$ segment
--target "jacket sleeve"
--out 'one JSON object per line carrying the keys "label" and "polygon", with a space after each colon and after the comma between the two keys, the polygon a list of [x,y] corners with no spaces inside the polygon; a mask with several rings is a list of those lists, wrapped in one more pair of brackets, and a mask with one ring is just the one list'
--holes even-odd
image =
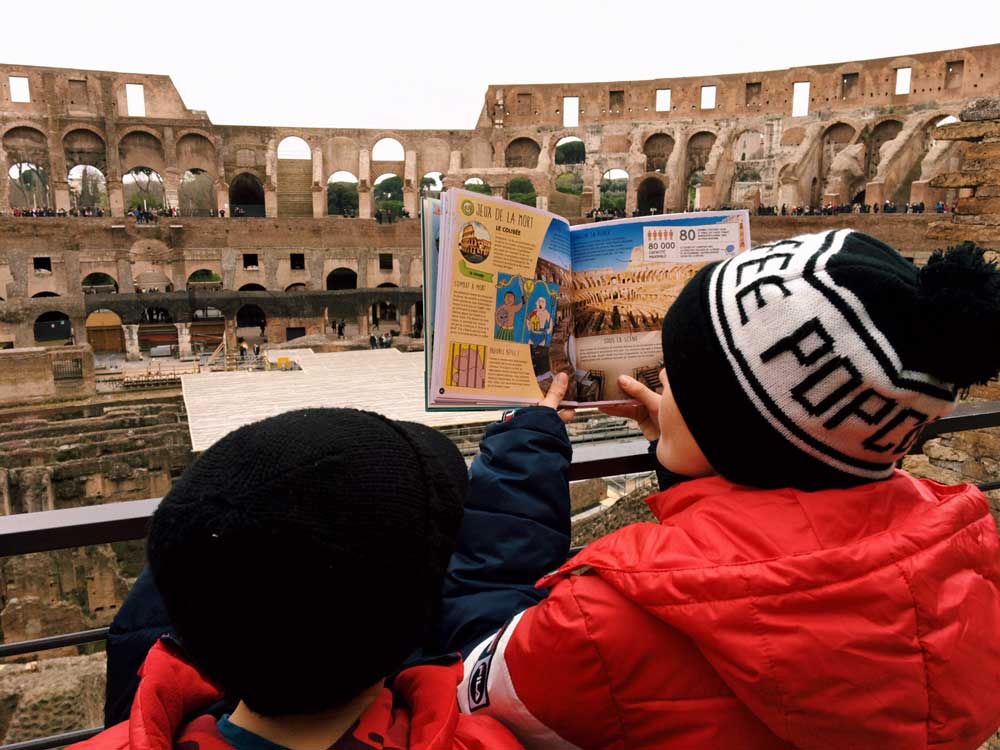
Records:
{"label": "jacket sleeve", "polygon": [[147,567],[143,569],[111,624],[107,638],[107,680],[105,700],[105,726],[111,726],[127,719],[139,684],[139,671],[150,649],[162,635],[173,635],[174,631],[159,592]]}
{"label": "jacket sleeve", "polygon": [[441,622],[429,645],[436,652],[461,651],[465,656],[471,648],[517,613],[545,598],[546,591],[534,588],[537,581],[563,564],[568,556],[570,533],[568,471],[573,451],[564,425],[554,410],[540,406],[519,410],[510,420],[489,426],[482,440],[479,453],[470,470],[470,484],[461,533],[444,583]]}

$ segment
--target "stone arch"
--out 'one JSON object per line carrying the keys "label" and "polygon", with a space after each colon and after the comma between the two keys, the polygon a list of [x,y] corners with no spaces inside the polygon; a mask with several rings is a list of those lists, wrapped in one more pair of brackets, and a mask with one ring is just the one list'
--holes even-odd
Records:
{"label": "stone arch", "polygon": [[117,282],[114,277],[109,274],[102,272],[93,272],[88,274],[82,279],[81,284],[84,294],[111,293],[118,293],[119,287]]}
{"label": "stone arch", "polygon": [[10,204],[12,208],[48,208],[51,204],[51,185],[50,162],[47,138],[39,129],[29,126],[13,125],[4,132],[1,143],[7,156],[8,174],[10,182]]}
{"label": "stone arch", "polygon": [[121,170],[123,174],[128,172],[136,167],[147,167],[162,174],[166,167],[163,144],[159,135],[149,129],[136,127],[130,129],[120,138],[118,146]]}
{"label": "stone arch", "polygon": [[341,170],[331,174],[327,182],[327,215],[339,215],[352,217],[356,216],[359,208],[358,178],[351,171]]}
{"label": "stone arch", "polygon": [[85,320],[85,327],[87,334],[87,340],[95,352],[106,353],[125,353],[125,344],[122,318],[115,312],[109,309],[103,308],[92,311]]}
{"label": "stone arch", "polygon": [[444,189],[443,180],[445,176],[443,172],[438,171],[436,172],[429,172],[423,175],[420,182],[420,193],[427,196],[438,197]]}
{"label": "stone arch", "polygon": [[326,290],[334,290],[357,289],[357,274],[354,270],[344,267],[339,267],[332,270],[326,277]]}
{"label": "stone arch", "polygon": [[136,165],[123,174],[122,181],[123,198],[126,210],[135,209],[140,209],[152,211],[165,207],[165,189],[162,176],[156,169],[145,165]]}
{"label": "stone arch", "polygon": [[303,292],[307,290],[307,284],[300,282],[290,284],[283,290],[287,293],[294,292]]}
{"label": "stone arch", "polygon": [[259,177],[251,172],[244,171],[236,175],[229,184],[229,196],[230,216],[237,216],[243,215],[253,217],[263,217],[265,213],[265,193],[263,185]]}
{"label": "stone arch", "polygon": [[209,175],[213,181],[216,174],[216,165],[217,161],[215,145],[210,139],[199,133],[187,133],[178,139],[176,146],[177,162],[177,168],[183,172],[198,170]]}
{"label": "stone arch", "polygon": [[394,216],[400,216],[403,208],[404,183],[403,176],[398,173],[403,170],[388,170],[381,174],[372,181],[372,190],[373,206],[376,210],[387,211],[391,210]]}
{"label": "stone arch", "polygon": [[658,132],[649,136],[643,143],[643,153],[646,158],[645,171],[665,173],[669,159],[675,145],[675,141],[669,134]]}
{"label": "stone arch", "polygon": [[513,175],[506,185],[507,199],[516,202],[533,207],[536,207],[537,193],[536,188],[532,179],[524,175]]}
{"label": "stone arch", "polygon": [[512,140],[505,149],[505,165],[509,168],[516,168],[533,169],[537,168],[541,147],[534,139],[526,137],[519,137]]}
{"label": "stone arch", "polygon": [[68,170],[67,179],[71,207],[79,212],[89,214],[98,210],[108,212],[110,208],[106,177],[99,168],[88,164],[78,164]]}
{"label": "stone arch", "polygon": [[216,271],[205,268],[201,268],[194,271],[187,277],[186,284],[187,288],[218,290],[222,288],[223,279]]}
{"label": "stone arch", "polygon": [[866,135],[867,148],[865,173],[869,180],[876,176],[881,158],[881,149],[883,145],[895,139],[903,129],[903,122],[897,118],[889,117],[880,120],[870,126]]}
{"label": "stone arch", "polygon": [[639,183],[636,196],[637,202],[636,206],[639,215],[658,214],[663,213],[666,193],[666,182],[658,176],[648,176]]}
{"label": "stone arch", "polygon": [[559,165],[565,165],[582,164],[586,162],[586,147],[584,141],[576,135],[568,135],[559,139],[553,147],[552,159],[552,163]]}
{"label": "stone arch", "polygon": [[371,160],[385,162],[400,162],[405,161],[405,149],[401,140],[394,135],[385,135],[375,140],[371,147]]}
{"label": "stone arch", "polygon": [[55,342],[63,342],[73,339],[73,331],[69,315],[59,310],[50,310],[39,315],[35,320],[33,326],[34,339],[36,343],[43,344]]}
{"label": "stone arch", "polygon": [[192,168],[184,172],[181,178],[178,191],[178,202],[181,215],[186,216],[208,216],[214,214],[216,207],[216,201],[215,182],[207,171],[197,168]]}
{"label": "stone arch", "polygon": [[289,135],[282,138],[277,145],[277,160],[307,160],[311,159],[312,151],[307,141],[296,135]]}
{"label": "stone arch", "polygon": [[686,152],[685,179],[685,184],[687,191],[687,208],[697,208],[697,190],[704,180],[706,167],[712,150],[715,144],[717,137],[715,133],[708,131],[698,131],[688,140]]}
{"label": "stone arch", "polygon": [[492,167],[494,156],[494,146],[488,141],[483,139],[473,138],[466,143],[462,149],[462,169],[478,169]]}
{"label": "stone arch", "polygon": [[248,283],[239,287],[238,291],[243,292],[263,292],[267,289],[262,285],[258,283]]}
{"label": "stone arch", "polygon": [[61,296],[57,293],[52,291],[41,291],[31,295],[32,298],[54,298]]}
{"label": "stone arch", "polygon": [[628,188],[630,177],[626,170],[619,168],[610,168],[603,173],[600,184],[600,208],[609,211],[624,212],[626,208]]}
{"label": "stone arch", "polygon": [[79,165],[89,165],[105,173],[107,169],[107,153],[105,141],[101,135],[89,128],[79,127],[70,130],[64,135],[62,141],[65,161],[68,171]]}
{"label": "stone arch", "polygon": [[253,304],[244,304],[237,311],[235,318],[237,336],[243,338],[260,338],[266,333],[267,321],[267,317],[264,311],[259,305]]}

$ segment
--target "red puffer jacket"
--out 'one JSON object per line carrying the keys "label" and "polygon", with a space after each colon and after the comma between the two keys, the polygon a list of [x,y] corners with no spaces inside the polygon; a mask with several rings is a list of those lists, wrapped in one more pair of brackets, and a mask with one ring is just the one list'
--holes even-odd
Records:
{"label": "red puffer jacket", "polygon": [[[455,688],[461,677],[461,665],[457,661],[451,665],[426,665],[413,667],[402,672],[365,711],[351,730],[331,746],[331,750],[514,750],[521,746],[505,728],[491,718],[460,715],[455,700]],[[140,673],[141,679],[132,708],[130,719],[110,728],[90,739],[70,746],[68,750],[233,750],[218,728],[214,716],[204,714],[185,724],[186,719],[203,711],[221,698],[223,694],[161,640],[150,651]]]}
{"label": "red puffer jacket", "polygon": [[597,541],[540,584],[551,587],[549,598],[519,614],[500,634],[477,647],[466,662],[466,678],[458,693],[463,710],[498,717],[529,747],[652,750],[768,749],[957,750],[976,748],[1000,725],[1000,543],[985,497],[971,485],[948,487],[898,472],[891,479],[850,489],[806,493],[794,490],[766,491],[736,486],[717,476],[683,483],[647,500],[660,523],[634,524]]}

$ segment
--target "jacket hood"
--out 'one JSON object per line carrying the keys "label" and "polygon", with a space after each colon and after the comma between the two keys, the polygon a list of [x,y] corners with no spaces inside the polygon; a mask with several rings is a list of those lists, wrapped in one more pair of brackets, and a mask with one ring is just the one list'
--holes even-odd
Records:
{"label": "jacket hood", "polygon": [[[456,656],[446,663],[423,664],[404,670],[379,695],[347,733],[331,746],[331,750],[382,750],[386,748],[413,750],[515,750],[521,746],[507,730],[491,717],[460,715],[456,698],[457,687],[463,676],[462,661]],[[208,681],[168,642],[161,640],[152,647],[140,672],[141,679],[129,719],[89,739],[71,746],[68,750],[168,750],[193,746],[202,750],[228,750],[230,746],[217,729],[214,717],[203,715],[186,723],[222,698],[222,692]]]}
{"label": "jacket hood", "polygon": [[718,476],[686,482],[646,500],[660,522],[631,525],[595,542],[539,585],[549,586],[569,574],[595,574],[648,613],[688,635],[736,695],[779,737],[798,748],[935,748],[939,750],[977,747],[1000,725],[1000,544],[986,498],[972,484],[948,487],[898,471],[889,479],[848,489],[804,492],[792,489],[766,490],[734,485]]}

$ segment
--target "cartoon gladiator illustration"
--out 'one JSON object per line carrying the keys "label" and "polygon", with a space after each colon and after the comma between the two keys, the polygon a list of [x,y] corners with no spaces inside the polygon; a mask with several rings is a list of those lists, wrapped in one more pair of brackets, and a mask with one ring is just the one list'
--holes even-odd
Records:
{"label": "cartoon gladiator illustration", "polygon": [[523,308],[525,300],[523,294],[519,303],[515,304],[516,297],[513,291],[508,291],[503,295],[504,302],[496,308],[495,315],[495,320],[496,326],[494,338],[498,340],[515,341],[514,328],[514,322],[516,314]]}

